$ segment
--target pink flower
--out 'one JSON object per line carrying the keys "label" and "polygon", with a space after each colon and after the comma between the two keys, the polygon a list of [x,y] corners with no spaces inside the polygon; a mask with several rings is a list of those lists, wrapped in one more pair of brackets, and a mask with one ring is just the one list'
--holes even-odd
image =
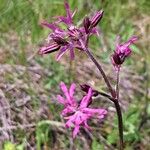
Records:
{"label": "pink flower", "polygon": [[129,55],[130,57],[130,55],[132,51],[129,46],[135,42],[136,40],[137,42],[137,37],[134,36],[130,38],[127,42],[120,44],[120,37],[118,36],[116,40],[116,48],[113,55],[112,54],[111,60],[112,58],[112,63],[117,70],[119,70],[121,65],[125,60]]}
{"label": "pink flower", "polygon": [[66,98],[65,99],[61,96],[59,94],[58,99],[58,101],[62,104],[63,104],[65,108],[64,109],[62,112],[62,115],[66,117],[63,117],[67,120],[65,126],[68,128],[73,126],[74,127],[73,134],[73,138],[75,138],[79,132],[80,126],[82,126],[88,129],[90,129],[90,128],[87,123],[87,121],[93,117],[97,116],[98,119],[102,119],[107,113],[108,112],[104,109],[97,109],[89,108],[89,103],[90,103],[92,98],[93,92],[92,88],[89,88],[89,89],[86,95],[81,99],[80,103],[79,105],[73,96],[75,88],[75,84],[72,84],[69,90],[68,90],[63,82],[60,86],[62,90],[63,91]]}
{"label": "pink flower", "polygon": [[[58,51],[58,53],[56,57],[56,60],[59,61],[62,56],[69,50],[70,54],[70,57],[72,61],[74,58],[74,49],[76,48],[80,50],[82,50],[80,43],[78,42],[81,37],[83,41],[83,39],[82,30],[79,29],[74,26],[76,25],[73,25],[73,20],[72,20],[75,13],[76,12],[72,13],[68,4],[66,0],[65,3],[66,12],[67,16],[65,17],[61,17],[63,16],[55,17],[59,20],[54,23],[49,23],[45,21],[40,25],[45,26],[52,30],[53,33],[49,34],[48,38],[48,42],[47,46],[40,47],[39,54],[44,54],[51,53],[57,51]],[[61,22],[65,23],[66,27],[67,25],[67,30],[61,29],[58,25],[58,23],[62,23]]]}

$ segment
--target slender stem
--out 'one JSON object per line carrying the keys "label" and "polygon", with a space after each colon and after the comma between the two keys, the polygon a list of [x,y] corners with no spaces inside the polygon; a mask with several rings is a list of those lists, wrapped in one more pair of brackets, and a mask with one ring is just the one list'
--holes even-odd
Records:
{"label": "slender stem", "polygon": [[119,136],[120,138],[119,137],[120,142],[119,140],[120,144],[119,150],[123,150],[123,144],[124,146],[123,141],[123,122],[121,108],[118,101],[119,100],[115,101],[114,102],[117,114],[118,120]]}
{"label": "slender stem", "polygon": [[115,94],[111,86],[109,81],[100,65],[89,51],[90,50],[86,50],[86,52],[91,59],[95,64],[101,73],[111,93],[112,97],[112,99],[109,95],[102,93],[100,94],[108,98],[112,101],[114,102],[117,114],[118,120],[119,138],[120,136],[119,141],[120,139],[120,150],[123,150],[123,127],[122,114],[121,109],[120,107],[118,97],[119,99],[119,71],[117,74],[117,84],[116,88],[117,86],[116,94],[117,92],[117,96],[115,99]]}
{"label": "slender stem", "polygon": [[104,71],[101,66],[94,57],[90,51],[87,47],[88,41],[88,35],[87,37],[86,44],[85,46],[82,40],[80,40],[81,45],[83,49],[86,53],[96,66],[100,72],[109,90],[113,98],[117,97],[116,96],[116,94],[111,85]]}
{"label": "slender stem", "polygon": [[122,114],[121,109],[119,103],[119,74],[120,70],[117,70],[117,75],[116,90],[116,95],[117,101],[114,101],[115,106],[116,108],[118,120],[119,135],[120,139],[120,150],[123,150],[123,127]]}
{"label": "slender stem", "polygon": [[121,71],[117,70],[117,77],[116,90],[116,98],[119,99],[119,72]]}
{"label": "slender stem", "polygon": [[101,74],[109,90],[113,98],[115,98],[116,95],[115,92],[112,87],[106,75],[101,66],[94,57],[90,51],[86,48],[85,53],[86,51],[86,53],[89,57],[94,63],[97,67]]}
{"label": "slender stem", "polygon": [[123,150],[123,122],[121,108],[119,104],[119,100],[117,99],[112,98],[111,96],[106,93],[97,91],[99,94],[107,98],[113,102],[115,106],[117,114],[118,120],[118,124],[119,134],[119,138],[120,148],[118,149]]}
{"label": "slender stem", "polygon": [[117,100],[111,97],[111,96],[104,92],[101,92],[97,91],[99,95],[100,95],[107,98],[113,102]]}
{"label": "slender stem", "polygon": [[[114,91],[104,71],[101,66],[97,61],[89,50],[84,44],[81,39],[80,42],[82,46],[83,49],[86,53],[96,66],[100,72],[109,90],[111,94],[111,96],[108,95],[104,93],[100,92],[99,94],[100,94],[106,97],[110,100],[114,102],[117,114],[118,120],[119,137],[120,145],[119,150],[123,150],[123,125],[122,114],[121,109],[120,107],[118,97],[119,99],[119,73],[118,71],[117,78],[117,82],[116,91]],[[87,46],[87,43],[86,44]]]}
{"label": "slender stem", "polygon": [[120,139],[119,137],[120,141],[120,150],[123,150],[123,122],[121,109],[119,104],[119,100],[117,99],[112,98],[111,96],[106,93],[97,91],[99,94],[107,98],[112,101],[115,105],[116,110],[118,119],[118,123],[119,135]]}

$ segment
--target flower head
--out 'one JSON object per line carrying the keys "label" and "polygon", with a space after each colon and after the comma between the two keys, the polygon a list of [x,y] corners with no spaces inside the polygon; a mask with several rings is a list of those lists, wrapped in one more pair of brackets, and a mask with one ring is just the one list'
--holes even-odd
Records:
{"label": "flower head", "polygon": [[[49,23],[45,21],[45,22],[42,23],[42,26],[45,26],[52,30],[52,32],[48,37],[48,42],[47,46],[40,47],[39,54],[44,54],[51,53],[57,51],[58,51],[56,58],[57,62],[69,49],[70,55],[71,60],[74,59],[74,49],[76,48],[80,50],[82,50],[80,43],[78,42],[80,38],[83,38],[82,31],[76,27],[75,26],[73,23],[73,17],[75,14],[75,12],[72,12],[70,9],[69,5],[67,1],[66,0],[64,4],[65,6],[66,12],[66,16],[65,17],[61,16],[54,17],[58,19],[58,20],[53,23]],[[67,25],[67,30],[61,29],[58,24],[62,22],[65,23],[66,27]]]}
{"label": "flower head", "polygon": [[[91,34],[90,35],[94,34],[98,34],[98,30],[95,27],[101,19],[103,14],[103,11],[100,11],[95,14],[91,19],[86,19],[84,22],[84,27],[77,27],[73,22],[73,18],[76,12],[77,11],[72,12],[68,3],[67,0],[65,0],[65,3],[64,3],[66,11],[66,16],[59,16],[55,17],[56,21],[55,19],[54,23],[43,22],[42,25],[52,30],[52,33],[50,33],[47,39],[48,42],[46,46],[41,47],[39,51],[39,54],[46,54],[58,51],[56,58],[57,62],[68,50],[70,53],[70,59],[73,60],[75,56],[74,55],[74,50],[76,49],[84,51],[83,50],[83,44],[86,45],[87,45],[87,34]],[[59,23],[64,23],[66,27],[67,28],[63,29],[59,26],[61,24]],[[81,43],[82,40],[82,45]]]}
{"label": "flower head", "polygon": [[127,42],[120,44],[120,37],[118,36],[116,40],[116,48],[114,52],[114,53],[111,58],[112,60],[112,62],[116,69],[119,70],[121,65],[125,60],[129,55],[130,57],[130,55],[132,51],[129,46],[135,42],[136,40],[137,42],[137,37],[134,36],[130,38]]}
{"label": "flower head", "polygon": [[62,115],[65,116],[66,121],[67,119],[65,126],[68,127],[66,128],[74,126],[73,134],[73,138],[75,138],[79,132],[80,126],[84,126],[85,128],[90,129],[90,128],[87,123],[90,118],[97,116],[98,119],[102,119],[107,113],[108,112],[104,109],[98,109],[94,108],[94,109],[89,107],[89,102],[90,104],[93,95],[93,91],[91,87],[89,88],[87,93],[81,100],[79,104],[77,102],[73,96],[75,88],[75,84],[72,84],[69,90],[66,87],[64,83],[61,83],[61,88],[64,93],[65,97],[66,97],[65,99],[61,96],[59,94],[58,99],[58,101],[62,104],[63,104],[65,108],[64,109],[62,112]]}

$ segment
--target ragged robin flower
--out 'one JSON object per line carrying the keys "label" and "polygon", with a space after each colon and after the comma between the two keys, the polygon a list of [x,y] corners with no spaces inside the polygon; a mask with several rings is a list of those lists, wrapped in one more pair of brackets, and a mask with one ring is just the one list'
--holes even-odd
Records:
{"label": "ragged robin flower", "polygon": [[74,128],[73,133],[73,138],[75,138],[79,132],[80,127],[82,126],[87,129],[90,129],[87,122],[89,122],[87,121],[93,117],[97,117],[99,119],[103,119],[107,112],[105,109],[98,108],[91,108],[89,105],[90,102],[91,104],[91,100],[93,95],[93,91],[91,87],[89,88],[87,93],[80,101],[80,103],[76,102],[78,101],[74,98],[75,83],[74,85],[74,82],[68,90],[66,86],[62,81],[60,85],[63,94],[64,92],[65,98],[60,95],[58,95],[57,99],[59,100],[57,101],[64,105],[64,109],[62,112],[62,114],[67,121],[66,121],[65,125],[67,128],[72,127]]}

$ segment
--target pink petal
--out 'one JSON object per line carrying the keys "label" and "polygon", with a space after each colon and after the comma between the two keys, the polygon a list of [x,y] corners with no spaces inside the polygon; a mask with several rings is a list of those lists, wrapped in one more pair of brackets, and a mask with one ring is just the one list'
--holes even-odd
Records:
{"label": "pink petal", "polygon": [[83,108],[87,107],[87,106],[89,103],[91,99],[92,95],[92,88],[89,88],[87,95],[83,97],[83,99],[81,101],[80,105],[80,109]]}
{"label": "pink petal", "polygon": [[70,49],[70,59],[73,60],[75,56],[74,53],[74,48],[70,46],[69,51]]}
{"label": "pink petal", "polygon": [[115,42],[116,52],[116,53],[120,53],[119,49],[120,45],[120,37],[119,34],[116,38]]}
{"label": "pink petal", "polygon": [[[67,106],[64,110],[63,108],[62,114],[61,112],[62,116],[66,116],[67,115],[75,112],[75,108],[70,106]],[[65,117],[65,119],[70,119],[66,117]],[[70,116],[69,115],[69,117],[70,117]]]}
{"label": "pink petal", "polygon": [[67,1],[65,1],[65,5],[64,3],[67,15],[67,17],[69,20],[70,22],[72,19],[72,14],[70,8],[70,7]]}
{"label": "pink petal", "polygon": [[73,131],[73,137],[74,139],[77,135],[79,131],[80,126],[78,125],[76,125]]}
{"label": "pink petal", "polygon": [[98,28],[94,27],[93,29],[92,27],[91,33],[93,34],[97,34],[95,35],[100,36],[100,30],[99,32]]}
{"label": "pink petal", "polygon": [[67,87],[64,82],[61,82],[60,85],[61,90],[63,91],[65,96],[66,96],[67,99],[70,99],[69,91],[68,91]]}
{"label": "pink petal", "polygon": [[72,83],[70,87],[69,92],[70,96],[73,97],[75,90],[76,87],[75,83]]}
{"label": "pink petal", "polygon": [[76,101],[73,97],[74,92],[76,85],[73,83],[70,88],[69,91],[67,88],[65,84],[66,83],[61,82],[60,85],[60,87],[66,97],[66,104],[67,102],[69,106],[70,105],[74,107],[78,107],[76,106],[78,105]]}
{"label": "pink petal", "polygon": [[131,49],[127,47],[125,51],[125,56],[129,56],[131,54],[132,50]]}
{"label": "pink petal", "polygon": [[80,125],[80,124],[84,123],[84,120],[85,122],[88,118],[89,120],[89,115],[80,111],[77,111],[75,115],[75,119],[74,122],[76,125]]}
{"label": "pink petal", "polygon": [[87,123],[87,121],[84,121],[84,127],[88,129],[88,130],[92,130],[91,129]]}
{"label": "pink petal", "polygon": [[57,19],[58,17],[58,23],[61,22],[66,23],[64,24],[68,24],[68,19],[67,18],[62,16],[58,16]]}
{"label": "pink petal", "polygon": [[46,22],[43,22],[40,24],[49,28],[53,31],[55,32],[55,30],[61,30],[56,24],[50,23],[49,23],[45,21]]}
{"label": "pink petal", "polygon": [[73,115],[71,116],[65,117],[66,120],[68,118],[69,119],[65,124],[66,129],[67,128],[71,127],[71,126],[73,123],[75,119],[75,116]]}
{"label": "pink petal", "polygon": [[138,40],[138,37],[134,36],[133,36],[128,40],[131,41],[132,43]]}
{"label": "pink petal", "polygon": [[59,102],[60,103],[65,105],[66,103],[65,99],[60,95],[57,95],[57,99]]}
{"label": "pink petal", "polygon": [[138,38],[136,36],[132,36],[127,42],[123,44],[126,48],[127,47],[132,44],[136,41],[137,41]]}
{"label": "pink petal", "polygon": [[60,52],[58,54],[56,58],[57,61],[59,61],[62,56],[63,56],[66,51],[68,47],[67,46],[63,46],[65,47],[60,48]]}
{"label": "pink petal", "polygon": [[75,116],[75,120],[74,121],[76,125],[79,125],[83,122],[83,118],[84,119],[82,115],[84,113],[76,112]]}

